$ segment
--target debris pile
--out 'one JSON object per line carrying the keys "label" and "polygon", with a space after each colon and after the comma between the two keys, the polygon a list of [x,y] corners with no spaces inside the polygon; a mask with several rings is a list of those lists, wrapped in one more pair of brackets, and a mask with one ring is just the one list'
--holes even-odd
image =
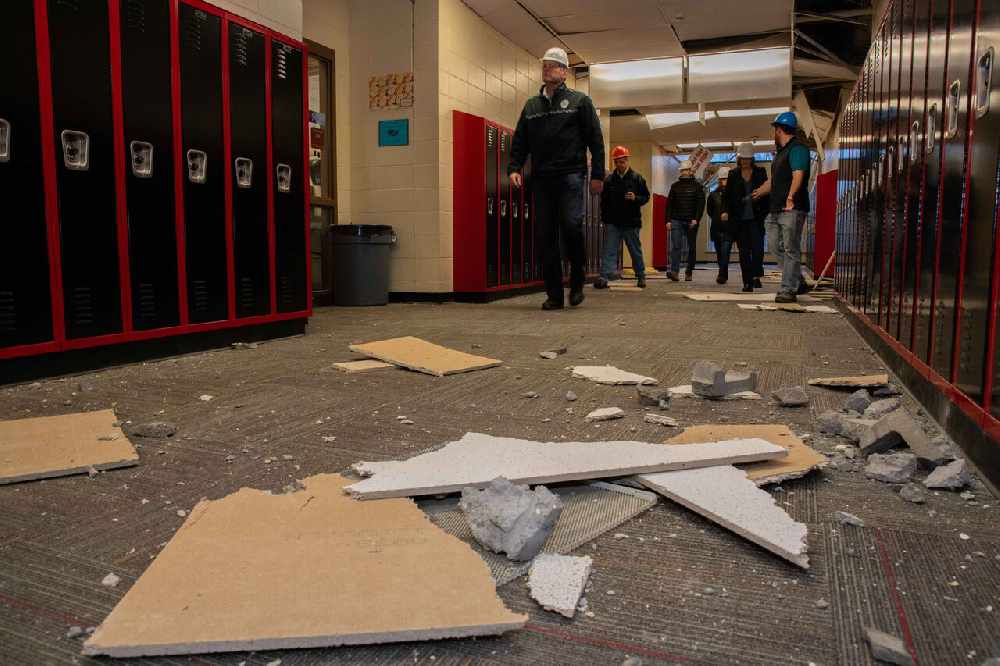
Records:
{"label": "debris pile", "polygon": [[522,561],[531,559],[539,553],[558,519],[563,507],[562,502],[544,486],[538,486],[532,491],[525,485],[516,485],[502,477],[494,480],[484,489],[464,488],[459,506],[465,514],[474,537],[482,546],[494,552],[507,554],[510,559]]}

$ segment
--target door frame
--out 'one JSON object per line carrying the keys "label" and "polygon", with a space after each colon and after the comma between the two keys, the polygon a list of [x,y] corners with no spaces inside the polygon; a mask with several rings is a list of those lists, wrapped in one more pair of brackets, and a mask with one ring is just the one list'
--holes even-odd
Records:
{"label": "door frame", "polygon": [[[319,207],[330,211],[331,225],[338,224],[336,129],[336,70],[335,51],[309,39],[303,39],[308,55],[315,56],[328,62],[329,66],[329,77],[327,88],[327,127],[323,149],[330,157],[326,167],[328,169],[331,197],[319,196],[312,193],[312,184],[310,179],[310,221],[312,217],[312,207]],[[313,290],[313,302],[315,306],[331,305],[333,300],[332,281],[333,277],[332,254],[332,240],[327,233],[320,238],[319,249],[322,258],[321,269],[324,273],[322,282],[331,286],[327,289]],[[305,99],[307,110],[309,101],[307,92]]]}

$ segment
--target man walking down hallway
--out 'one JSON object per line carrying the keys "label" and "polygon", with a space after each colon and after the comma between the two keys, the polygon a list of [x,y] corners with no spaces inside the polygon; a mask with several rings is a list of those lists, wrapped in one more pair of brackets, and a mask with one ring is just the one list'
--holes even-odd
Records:
{"label": "man walking down hallway", "polygon": [[678,281],[682,248],[687,242],[687,255],[685,281],[692,281],[696,257],[698,229],[705,207],[705,190],[694,177],[691,161],[685,160],[680,165],[680,177],[670,188],[667,204],[666,221],[670,252],[670,270],[667,276],[673,281]]}
{"label": "man walking down hallway", "polygon": [[584,190],[588,170],[587,149],[591,156],[590,192],[598,195],[603,189],[605,173],[605,157],[602,132],[596,110],[590,97],[567,87],[564,82],[568,74],[568,55],[562,48],[550,48],[542,58],[544,84],[538,95],[528,99],[520,116],[512,142],[508,173],[512,186],[522,187],[522,170],[529,156],[532,160],[533,186],[536,207],[537,241],[541,251],[547,298],[542,307],[546,310],[562,309],[564,305],[563,277],[560,244],[561,235],[571,264],[569,305],[576,306],[583,302],[585,240],[583,228],[584,208]]}
{"label": "man walking down hallway", "polygon": [[618,279],[617,266],[619,248],[623,240],[630,255],[639,288],[646,288],[645,269],[639,232],[642,224],[641,207],[647,204],[650,198],[650,193],[644,177],[629,167],[630,153],[624,146],[617,146],[611,153],[615,168],[605,181],[601,201],[601,218],[605,226],[605,236],[602,257],[601,275],[594,283],[595,288],[606,288],[609,280]]}

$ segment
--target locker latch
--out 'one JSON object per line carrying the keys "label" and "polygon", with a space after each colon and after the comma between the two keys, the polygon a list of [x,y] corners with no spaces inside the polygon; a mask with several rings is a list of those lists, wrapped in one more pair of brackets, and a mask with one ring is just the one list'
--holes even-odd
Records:
{"label": "locker latch", "polygon": [[507,201],[503,198],[500,202],[500,218],[506,218],[507,212]]}
{"label": "locker latch", "polygon": [[492,197],[488,197],[487,200],[487,214],[492,216],[494,211],[494,201]]}
{"label": "locker latch", "polygon": [[235,159],[235,167],[237,184],[239,188],[249,189],[252,185],[253,164],[252,159],[240,157]]}
{"label": "locker latch", "polygon": [[976,110],[976,117],[981,118],[989,112],[992,81],[993,62],[995,54],[994,48],[991,46],[981,55],[977,63]]}
{"label": "locker latch", "polygon": [[947,139],[952,139],[957,135],[958,129],[958,117],[961,92],[961,80],[956,80],[950,85],[946,103],[946,130],[945,135]]}
{"label": "locker latch", "polygon": [[927,116],[927,125],[925,133],[925,142],[924,151],[927,156],[933,153],[936,140],[937,126],[937,116],[938,114],[937,103],[930,105]]}
{"label": "locker latch", "polygon": [[133,141],[130,143],[131,165],[133,175],[139,178],[151,178],[153,174],[153,145],[147,142],[139,141]]}
{"label": "locker latch", "polygon": [[519,219],[519,215],[520,205],[516,204],[512,204],[512,216],[514,220],[515,220]]}
{"label": "locker latch", "polygon": [[9,162],[11,157],[11,128],[10,124],[7,120],[0,118],[0,162]]}
{"label": "locker latch", "polygon": [[61,133],[61,141],[63,149],[64,163],[67,169],[74,170],[89,170],[89,135],[84,132],[69,130],[63,130]]}
{"label": "locker latch", "polygon": [[524,209],[523,214],[523,218],[525,221],[529,220],[529,216],[530,206],[526,203]]}
{"label": "locker latch", "polygon": [[292,169],[288,164],[279,163],[276,168],[277,188],[279,192],[285,193],[290,192],[291,187]]}
{"label": "locker latch", "polygon": [[197,184],[204,184],[207,180],[207,154],[199,150],[191,149],[187,151],[188,178],[190,182]]}

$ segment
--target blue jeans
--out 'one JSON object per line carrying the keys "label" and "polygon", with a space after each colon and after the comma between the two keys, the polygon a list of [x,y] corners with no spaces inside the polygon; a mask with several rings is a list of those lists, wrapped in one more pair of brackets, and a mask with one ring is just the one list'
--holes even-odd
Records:
{"label": "blue jeans", "polygon": [[584,266],[586,255],[583,225],[584,188],[586,184],[586,173],[575,173],[563,175],[545,175],[535,176],[533,183],[536,213],[536,247],[540,248],[546,290],[549,300],[562,304],[564,300],[560,236],[565,245],[571,269],[570,280],[571,291],[582,289],[585,277]]}
{"label": "blue jeans", "polygon": [[801,240],[806,217],[806,213],[793,210],[770,214],[765,221],[765,225],[768,237],[769,248],[775,255],[782,274],[780,292],[787,294],[795,294],[800,286],[801,276]]}
{"label": "blue jeans", "polygon": [[696,259],[697,241],[697,236],[700,225],[691,226],[690,221],[671,220],[671,228],[669,241],[670,247],[670,271],[676,274],[680,272],[681,254],[686,242],[687,246],[687,261],[686,268],[687,272],[693,271]]}
{"label": "blue jeans", "polygon": [[733,243],[732,238],[725,234],[719,234],[713,237],[713,241],[715,248],[720,272],[728,275],[728,270]]}
{"label": "blue jeans", "polygon": [[640,227],[622,227],[611,224],[605,224],[605,235],[602,259],[601,275],[606,279],[615,279],[618,274],[617,268],[618,264],[618,254],[622,241],[624,241],[632,261],[633,269],[637,277],[644,277],[645,269],[640,238]]}

